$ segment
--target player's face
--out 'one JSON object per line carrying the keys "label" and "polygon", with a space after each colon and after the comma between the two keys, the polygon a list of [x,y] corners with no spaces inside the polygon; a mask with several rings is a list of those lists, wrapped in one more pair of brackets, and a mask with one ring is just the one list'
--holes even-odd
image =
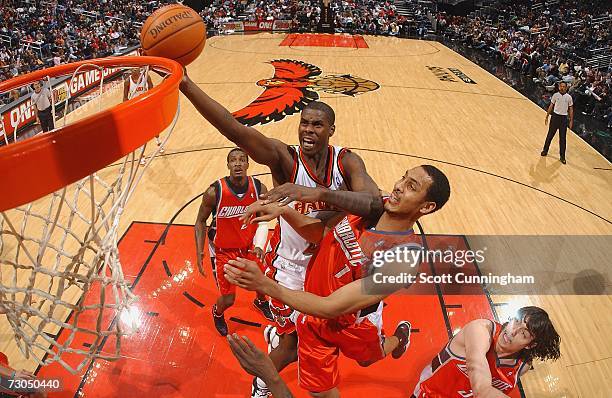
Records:
{"label": "player's face", "polygon": [[134,82],[135,80],[135,82],[139,80],[141,75],[141,70],[139,69],[133,69],[131,73],[131,77]]}
{"label": "player's face", "polygon": [[42,87],[41,87],[40,83],[36,82],[38,83],[34,83],[33,86],[35,92],[38,93],[40,92]]}
{"label": "player's face", "polygon": [[559,90],[561,94],[565,94],[567,91],[567,85],[565,83],[561,83],[560,85],[559,83]]}
{"label": "player's face", "polygon": [[404,215],[413,218],[417,218],[434,210],[436,204],[426,200],[427,192],[432,182],[431,178],[422,167],[417,167],[407,171],[401,179],[395,183],[394,188],[388,200],[385,204],[385,209],[387,212]]}
{"label": "player's face", "polygon": [[498,340],[498,345],[507,352],[515,353],[520,351],[525,348],[529,347],[535,338],[528,329],[525,320],[521,320],[514,318],[508,322],[502,331]]}
{"label": "player's face", "polygon": [[314,154],[322,151],[329,145],[329,138],[334,134],[335,126],[331,125],[328,119],[323,111],[311,109],[307,109],[301,112],[301,118],[299,128],[299,140],[302,151],[307,154]]}
{"label": "player's face", "polygon": [[249,164],[247,156],[244,152],[238,151],[233,151],[229,156],[229,160],[227,165],[230,172],[230,176],[235,178],[242,177],[246,177]]}

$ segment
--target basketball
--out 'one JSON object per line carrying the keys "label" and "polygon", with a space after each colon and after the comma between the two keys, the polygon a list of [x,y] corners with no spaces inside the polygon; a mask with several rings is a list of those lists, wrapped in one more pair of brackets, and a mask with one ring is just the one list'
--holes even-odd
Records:
{"label": "basketball", "polygon": [[140,36],[140,41],[144,55],[161,57],[173,59],[185,66],[194,61],[200,54],[204,47],[206,39],[206,27],[202,19],[197,12],[190,8],[179,4],[171,4],[157,10],[147,18],[143,25]]}

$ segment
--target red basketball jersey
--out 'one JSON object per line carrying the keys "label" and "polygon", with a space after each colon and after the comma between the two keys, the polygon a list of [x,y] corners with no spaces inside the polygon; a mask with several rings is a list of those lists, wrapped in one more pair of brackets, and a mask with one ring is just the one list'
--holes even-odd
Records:
{"label": "red basketball jersey", "polygon": [[[391,233],[367,228],[367,222],[361,217],[350,215],[341,220],[333,229],[327,233],[320,243],[318,249],[311,259],[307,269],[304,290],[311,293],[324,297],[352,282],[365,276],[371,263],[374,250],[386,250],[408,243],[416,243],[421,240],[411,230],[397,233]],[[340,323],[351,324],[355,322],[359,314],[345,314],[337,319]]]}
{"label": "red basketball jersey", "polygon": [[219,186],[215,218],[216,220],[216,232],[214,240],[214,244],[216,248],[232,249],[246,249],[250,247],[257,228],[256,224],[243,225],[239,217],[244,214],[248,206],[258,200],[258,193],[253,176],[247,178],[248,187],[245,193],[240,197],[234,193],[227,183],[226,177],[218,180]]}
{"label": "red basketball jersey", "polygon": [[[450,350],[451,340],[423,371],[414,392],[414,398],[457,398],[474,397],[467,372],[467,366],[465,358],[456,355]],[[493,327],[491,345],[486,355],[492,377],[492,386],[508,395],[516,386],[520,375],[527,363],[520,359],[498,358],[495,350],[495,346],[502,330],[502,325],[492,321]]]}

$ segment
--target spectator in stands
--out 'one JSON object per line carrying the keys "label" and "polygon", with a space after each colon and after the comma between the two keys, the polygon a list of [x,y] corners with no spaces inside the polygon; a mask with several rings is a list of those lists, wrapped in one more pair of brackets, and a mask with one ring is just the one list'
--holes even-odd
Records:
{"label": "spectator in stands", "polygon": [[10,91],[9,96],[9,102],[7,103],[11,103],[19,99],[20,98],[20,94],[19,90],[15,89],[14,89]]}

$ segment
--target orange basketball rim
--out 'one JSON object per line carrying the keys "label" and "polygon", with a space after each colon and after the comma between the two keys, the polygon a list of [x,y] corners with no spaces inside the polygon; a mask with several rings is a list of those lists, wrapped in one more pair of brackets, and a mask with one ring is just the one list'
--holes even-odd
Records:
{"label": "orange basketball rim", "polygon": [[179,85],[183,75],[182,66],[175,61],[165,58],[140,56],[127,56],[89,60],[61,65],[37,71],[0,83],[0,93],[47,78],[71,74],[81,66],[91,64],[104,68],[138,66],[148,66],[152,69],[167,74],[163,82],[142,95],[113,107],[94,114],[79,121],[27,139],[0,147],[0,185],[2,189],[0,196],[0,211],[11,209],[33,201],[75,182],[126,156],[160,133],[172,123],[178,109]]}

